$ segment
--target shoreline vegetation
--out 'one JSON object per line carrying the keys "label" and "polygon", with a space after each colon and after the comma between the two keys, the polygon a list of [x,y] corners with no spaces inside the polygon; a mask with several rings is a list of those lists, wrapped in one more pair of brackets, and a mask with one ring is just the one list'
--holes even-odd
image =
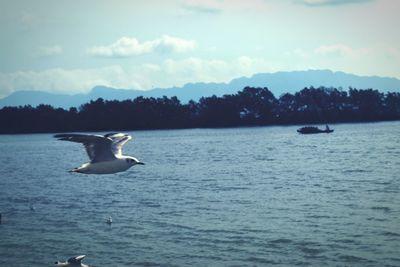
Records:
{"label": "shoreline vegetation", "polygon": [[0,134],[35,133],[75,132],[120,131],[163,129],[208,128],[305,124],[316,124],[387,121],[400,120],[400,93],[395,92],[383,93],[373,89],[362,90],[351,88],[347,91],[341,89],[322,87],[317,88],[309,87],[293,94],[286,93],[276,98],[268,88],[245,87],[243,90],[231,95],[203,97],[197,102],[192,100],[183,105],[177,97],[147,98],[139,97],[122,101],[105,101],[101,98],[82,105],[78,108],[73,107],[68,110],[53,107],[49,105],[6,107],[0,109]]}

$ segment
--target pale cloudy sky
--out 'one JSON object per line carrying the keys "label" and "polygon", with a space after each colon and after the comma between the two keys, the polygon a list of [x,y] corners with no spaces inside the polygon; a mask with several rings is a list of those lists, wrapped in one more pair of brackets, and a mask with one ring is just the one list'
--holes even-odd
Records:
{"label": "pale cloudy sky", "polygon": [[81,1],[59,0],[0,0],[0,32],[2,39],[0,43],[0,98],[18,90],[39,90],[72,94],[86,92],[96,85],[104,85],[119,88],[149,89],[156,87],[180,86],[189,82],[226,82],[234,78],[261,72],[267,72],[314,69],[328,69],[363,75],[374,75],[400,78],[400,0],[167,0],[85,0]]}

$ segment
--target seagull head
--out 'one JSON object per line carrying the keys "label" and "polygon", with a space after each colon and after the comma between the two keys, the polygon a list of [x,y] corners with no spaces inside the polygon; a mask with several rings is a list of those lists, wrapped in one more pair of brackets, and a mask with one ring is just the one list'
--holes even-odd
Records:
{"label": "seagull head", "polygon": [[135,158],[133,157],[126,157],[125,161],[132,166],[137,165],[146,165],[142,162],[141,162]]}

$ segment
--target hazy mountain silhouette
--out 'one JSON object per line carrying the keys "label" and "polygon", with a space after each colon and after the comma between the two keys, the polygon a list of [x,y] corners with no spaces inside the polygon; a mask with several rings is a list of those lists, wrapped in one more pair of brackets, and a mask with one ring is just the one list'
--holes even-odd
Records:
{"label": "hazy mountain silhouette", "polygon": [[361,89],[373,88],[383,92],[400,92],[400,80],[395,78],[391,78],[372,76],[361,76],[340,72],[333,72],[329,70],[309,70],[307,71],[299,71],[268,73],[264,73],[256,74],[250,77],[243,77],[235,79],[228,83],[188,83],[182,87],[162,88],[158,88],[146,91],[125,89],[118,89],[102,86],[96,86],[87,94],[65,95],[67,94],[56,94],[38,91],[18,91],[0,100],[0,108],[6,106],[12,106],[48,104],[57,107],[67,108],[72,107],[78,107],[82,104],[101,97],[105,100],[117,100],[132,99],[140,96],[149,97],[176,96],[184,103],[192,99],[197,100],[204,96],[231,94],[235,93],[247,86],[258,87],[268,87],[273,94],[278,97],[284,93],[293,93],[307,87],[311,86],[316,87],[320,86],[342,88],[346,90],[350,87]]}

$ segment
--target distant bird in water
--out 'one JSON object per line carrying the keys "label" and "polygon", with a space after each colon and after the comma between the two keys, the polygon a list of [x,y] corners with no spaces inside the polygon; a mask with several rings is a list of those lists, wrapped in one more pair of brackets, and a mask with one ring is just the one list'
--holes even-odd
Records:
{"label": "distant bird in water", "polygon": [[130,135],[119,133],[110,133],[103,136],[101,135],[77,134],[58,134],[53,136],[60,140],[81,143],[85,146],[88,155],[90,159],[90,162],[70,171],[75,172],[89,174],[109,174],[126,171],[131,167],[135,165],[145,165],[134,157],[122,155],[122,148],[124,144],[132,138]]}
{"label": "distant bird in water", "polygon": [[113,221],[111,216],[110,215],[106,222],[107,224],[111,225]]}
{"label": "distant bird in water", "polygon": [[82,255],[78,256],[69,258],[66,262],[55,261],[55,265],[63,267],[89,267],[89,266],[82,263],[81,262],[85,256],[86,255]]}

